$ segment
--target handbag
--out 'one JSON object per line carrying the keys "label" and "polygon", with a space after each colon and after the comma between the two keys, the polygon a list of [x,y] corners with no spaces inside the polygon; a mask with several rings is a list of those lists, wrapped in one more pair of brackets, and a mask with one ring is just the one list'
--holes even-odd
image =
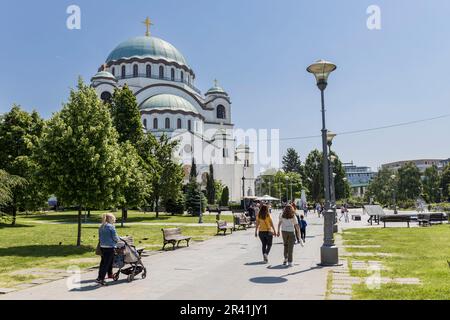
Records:
{"label": "handbag", "polygon": [[95,254],[99,256],[102,256],[101,246],[100,245],[100,241],[99,241],[97,246],[96,249]]}

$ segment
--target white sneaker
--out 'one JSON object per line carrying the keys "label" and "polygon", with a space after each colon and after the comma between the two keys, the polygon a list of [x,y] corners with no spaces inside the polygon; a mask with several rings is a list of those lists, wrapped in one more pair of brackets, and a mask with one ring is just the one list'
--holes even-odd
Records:
{"label": "white sneaker", "polygon": [[289,263],[288,266],[288,267],[292,267],[293,265],[293,263]]}
{"label": "white sneaker", "polygon": [[300,240],[300,243],[303,248],[304,246],[304,241],[302,240]]}
{"label": "white sneaker", "polygon": [[286,258],[283,262],[283,265],[287,265],[287,260]]}
{"label": "white sneaker", "polygon": [[264,254],[263,257],[264,262],[267,263],[268,261],[268,255],[266,254]]}

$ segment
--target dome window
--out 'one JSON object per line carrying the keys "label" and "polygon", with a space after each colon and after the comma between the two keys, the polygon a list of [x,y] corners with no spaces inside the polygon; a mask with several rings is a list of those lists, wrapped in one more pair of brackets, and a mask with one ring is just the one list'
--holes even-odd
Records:
{"label": "dome window", "polygon": [[100,99],[101,97],[101,100],[105,103],[109,103],[111,101],[112,97],[111,93],[107,91],[106,91],[102,93]]}
{"label": "dome window", "polygon": [[122,66],[121,71],[121,77],[124,79],[126,76],[126,70],[125,66]]}
{"label": "dome window", "polygon": [[147,119],[144,119],[143,122],[144,128],[147,129]]}
{"label": "dome window", "polygon": [[188,131],[192,131],[192,121],[190,120],[188,120]]}
{"label": "dome window", "polygon": [[171,125],[170,127],[170,120],[171,119],[167,118],[165,120],[165,129],[170,129]]}
{"label": "dome window", "polygon": [[158,119],[156,118],[154,118],[153,123],[153,129],[156,129],[154,130],[158,129]]}
{"label": "dome window", "polygon": [[164,68],[165,67],[161,66],[159,68],[159,77],[160,79],[164,79]]}
{"label": "dome window", "polygon": [[185,72],[181,71],[180,76],[181,82],[184,82],[184,73]]}
{"label": "dome window", "polygon": [[113,76],[115,76],[115,68],[113,66],[112,71]]}
{"label": "dome window", "polygon": [[146,76],[147,78],[151,78],[151,65],[147,65],[146,68]]}
{"label": "dome window", "polygon": [[226,119],[226,111],[224,106],[223,105],[219,105],[217,108],[217,118],[220,119]]}
{"label": "dome window", "polygon": [[181,129],[182,127],[182,121],[183,120],[179,119],[177,121],[177,129]]}
{"label": "dome window", "polygon": [[135,78],[139,76],[139,72],[138,65],[134,65],[133,68],[133,77],[135,77]]}
{"label": "dome window", "polygon": [[173,67],[171,70],[171,81],[175,81],[175,70]]}

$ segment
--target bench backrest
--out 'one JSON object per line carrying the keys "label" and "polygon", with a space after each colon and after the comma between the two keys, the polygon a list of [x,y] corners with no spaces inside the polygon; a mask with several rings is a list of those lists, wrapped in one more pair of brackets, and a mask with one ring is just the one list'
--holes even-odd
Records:
{"label": "bench backrest", "polygon": [[411,220],[411,216],[409,215],[388,215],[390,216],[385,216],[381,217],[382,221],[409,221]]}
{"label": "bench backrest", "polygon": [[366,205],[364,206],[363,207],[363,211],[367,214],[369,215],[382,216],[386,215],[383,209],[380,205]]}
{"label": "bench backrest", "polygon": [[164,238],[170,237],[172,236],[181,235],[181,229],[179,228],[171,228],[169,229],[162,229],[163,234]]}
{"label": "bench backrest", "polygon": [[445,217],[444,213],[431,213],[430,216],[430,220],[434,220],[441,221],[445,219]]}
{"label": "bench backrest", "polygon": [[227,222],[225,221],[217,221],[217,224],[219,228],[222,227],[226,227],[227,226]]}

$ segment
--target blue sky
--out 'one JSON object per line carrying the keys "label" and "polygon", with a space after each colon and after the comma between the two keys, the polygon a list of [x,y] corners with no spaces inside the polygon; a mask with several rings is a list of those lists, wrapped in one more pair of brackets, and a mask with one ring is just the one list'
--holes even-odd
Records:
{"label": "blue sky", "polygon": [[[450,4],[449,0],[417,1],[347,0],[343,1],[261,0],[233,0],[221,1],[193,0],[65,1],[61,0],[31,1],[2,1],[0,16],[0,32],[2,43],[0,54],[0,113],[8,111],[13,102],[28,110],[36,109],[46,118],[60,109],[80,74],[87,82],[116,45],[130,37],[144,34],[145,28],[141,23],[148,15],[154,22],[152,34],[174,44],[184,55],[197,74],[196,86],[203,91],[207,91],[216,77],[231,96],[233,103],[233,122],[240,128],[280,128],[281,138],[317,135],[321,130],[320,97],[312,76],[305,71],[308,65],[319,58],[331,60],[338,65],[338,70],[331,75],[326,93],[328,128],[338,133],[433,117],[450,113],[450,40]],[[450,117],[403,127],[336,137],[334,147],[343,160],[376,168],[385,162],[418,158],[450,158]],[[282,153],[288,147],[297,148],[303,160],[310,150],[320,147],[320,138],[282,141]],[[72,4],[80,5],[82,12],[82,30],[66,29],[66,8]],[[381,8],[381,30],[370,30],[366,27],[367,7],[373,3]]]}

